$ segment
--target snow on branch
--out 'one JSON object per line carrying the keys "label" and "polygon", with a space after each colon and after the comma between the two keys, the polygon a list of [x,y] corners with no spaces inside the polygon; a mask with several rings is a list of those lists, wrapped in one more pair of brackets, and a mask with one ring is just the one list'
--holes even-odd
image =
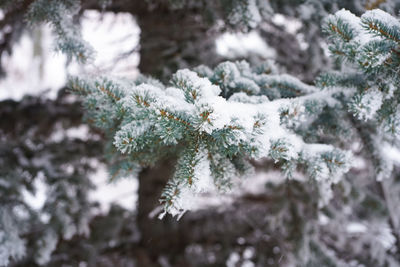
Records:
{"label": "snow on branch", "polygon": [[[234,176],[239,178],[241,171],[237,164],[238,160],[270,158],[286,166],[290,161],[293,166],[300,165],[307,166],[310,177],[318,181],[333,183],[337,182],[339,177],[350,168],[350,154],[332,146],[320,146],[307,144],[289,126],[301,124],[308,105],[317,103],[322,106],[331,105],[330,96],[339,91],[335,90],[321,91],[314,87],[307,85],[288,75],[260,74],[254,72],[246,62],[225,62],[217,66],[208,77],[201,77],[195,72],[186,69],[177,71],[171,79],[172,87],[159,87],[153,84],[129,82],[121,82],[103,79],[85,82],[72,77],[70,87],[86,97],[85,102],[93,121],[99,126],[113,133],[113,144],[121,153],[130,155],[132,161],[140,162],[144,154],[150,156],[170,147],[176,147],[180,152],[175,174],[166,187],[161,199],[166,212],[179,217],[195,203],[196,195],[206,192],[226,190]],[[267,90],[275,90],[282,93],[280,99],[268,98]],[[290,95],[295,97],[288,97],[287,88],[294,88]],[[108,124],[103,121],[103,117],[108,118]],[[264,86],[263,90],[253,88]],[[226,98],[220,95],[231,96]]]}

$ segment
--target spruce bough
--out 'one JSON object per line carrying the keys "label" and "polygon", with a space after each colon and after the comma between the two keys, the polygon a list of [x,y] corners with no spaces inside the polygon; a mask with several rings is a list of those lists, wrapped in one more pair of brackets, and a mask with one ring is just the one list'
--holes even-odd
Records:
{"label": "spruce bough", "polygon": [[[332,54],[339,60],[346,61],[354,66],[349,73],[326,73],[317,78],[315,86],[306,85],[292,76],[269,73],[274,68],[267,64],[252,69],[246,62],[223,62],[213,69],[203,66],[190,70],[177,70],[166,87],[158,81],[142,77],[134,81],[123,80],[71,78],[70,87],[84,96],[86,108],[95,125],[107,131],[117,152],[118,157],[124,157],[125,168],[135,169],[152,164],[167,150],[179,154],[175,173],[166,186],[160,200],[166,213],[180,216],[194,205],[196,194],[203,192],[226,190],[235,178],[245,175],[252,169],[248,159],[270,158],[281,165],[287,177],[292,177],[294,171],[300,166],[307,176],[318,181],[322,205],[330,199],[332,194],[331,185],[339,182],[343,174],[348,171],[352,164],[350,148],[334,142],[328,144],[304,141],[323,139],[326,122],[320,123],[321,116],[338,112],[347,117],[349,123],[378,125],[375,136],[366,136],[372,140],[397,138],[399,133],[399,91],[398,87],[400,24],[397,19],[380,10],[369,11],[359,18],[347,11],[342,10],[327,18],[325,30],[328,34]],[[381,180],[390,173],[391,165],[377,157],[377,179]]]}

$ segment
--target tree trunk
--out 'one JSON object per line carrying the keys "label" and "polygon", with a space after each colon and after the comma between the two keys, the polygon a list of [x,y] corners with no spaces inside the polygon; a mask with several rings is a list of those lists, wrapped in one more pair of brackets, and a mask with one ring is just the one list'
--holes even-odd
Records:
{"label": "tree trunk", "polygon": [[166,82],[176,70],[184,68],[191,68],[201,64],[213,65],[217,62],[219,58],[216,53],[215,45],[216,31],[203,21],[202,15],[191,12],[191,10],[180,10],[174,11],[159,8],[161,9],[154,10],[149,14],[142,16],[138,15],[138,23],[141,29],[140,44],[140,61],[139,68],[142,73],[152,75]]}

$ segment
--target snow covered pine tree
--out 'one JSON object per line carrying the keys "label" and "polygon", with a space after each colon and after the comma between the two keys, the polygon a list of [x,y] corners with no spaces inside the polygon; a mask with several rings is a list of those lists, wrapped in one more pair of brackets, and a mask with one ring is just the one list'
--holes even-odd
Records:
{"label": "snow covered pine tree", "polygon": [[[278,196],[278,208],[263,217],[270,230],[281,232],[286,238],[286,249],[294,254],[281,261],[281,265],[314,266],[400,266],[400,211],[398,207],[400,192],[398,173],[394,172],[393,162],[386,152],[390,147],[399,148],[400,130],[400,90],[399,86],[400,54],[400,21],[378,8],[357,17],[345,9],[327,17],[323,25],[328,37],[330,50],[341,69],[321,74],[312,85],[307,85],[291,75],[278,73],[272,60],[252,68],[246,61],[224,62],[212,68],[202,65],[192,69],[180,69],[173,74],[167,86],[152,77],[140,76],[136,80],[108,77],[70,77],[69,88],[82,96],[87,113],[87,120],[104,131],[108,143],[106,146],[112,179],[132,173],[138,174],[143,167],[157,165],[162,158],[177,156],[176,170],[159,199],[164,208],[159,217],[169,214],[181,218],[186,211],[197,207],[200,195],[206,193],[224,193],[234,186],[238,179],[253,175],[253,165],[271,158],[287,178],[287,184],[269,185],[271,196]],[[54,1],[36,0],[31,6],[28,18],[32,21],[50,21],[59,37],[57,48],[83,62],[92,55],[91,49],[83,42],[72,25],[72,16],[64,16],[65,10],[73,14],[78,8],[75,1]],[[9,258],[22,258],[25,245],[12,223],[18,216],[3,208],[0,215],[0,264],[7,264]],[[223,1],[229,8],[228,21],[241,27],[254,27],[262,21],[260,1]],[[54,232],[48,231],[48,237],[43,238],[43,254],[39,248],[37,264],[46,264],[57,242]],[[289,211],[298,211],[298,221],[287,219]],[[173,5],[183,5],[186,1],[171,1]],[[265,266],[261,255],[256,266]],[[369,229],[360,235],[360,225]],[[289,239],[292,231],[301,237]],[[361,168],[354,163],[363,161],[365,166]],[[349,225],[346,231],[342,225]]]}

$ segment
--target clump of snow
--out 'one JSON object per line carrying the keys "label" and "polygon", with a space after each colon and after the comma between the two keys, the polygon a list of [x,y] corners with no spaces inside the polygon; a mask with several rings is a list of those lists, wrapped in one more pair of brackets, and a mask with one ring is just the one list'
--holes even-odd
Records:
{"label": "clump of snow", "polygon": [[129,179],[129,177],[125,177],[128,179],[118,179],[112,182],[109,181],[109,174],[105,165],[100,163],[96,161],[92,164],[95,166],[96,172],[90,175],[90,178],[96,186],[96,190],[89,192],[89,200],[94,201],[100,203],[99,210],[95,212],[103,213],[107,213],[110,208],[112,204],[116,204],[120,205],[126,209],[131,210],[135,209],[135,203],[137,200],[138,195],[137,192],[138,187],[138,183],[137,179]]}
{"label": "clump of snow", "polygon": [[350,31],[351,31],[353,36],[352,35],[353,40],[357,42],[362,45],[365,44],[373,38],[373,36],[367,33],[366,32],[363,27],[361,23],[361,19],[349,11],[345,9],[342,9],[338,11],[333,15],[329,15],[328,17],[328,21],[336,21],[340,20],[348,26]]}
{"label": "clump of snow", "polygon": [[[286,31],[292,34],[296,34],[301,27],[302,27],[302,23],[301,20],[292,18],[279,13],[275,13],[272,17],[271,19],[274,24],[284,27]],[[309,6],[306,7],[308,8],[301,8],[301,16],[309,16],[305,13],[312,12],[313,8]]]}
{"label": "clump of snow", "polygon": [[256,31],[252,31],[248,33],[225,33],[220,36],[216,41],[216,52],[226,58],[244,58],[252,54],[256,54],[265,58],[275,58],[276,52],[274,48],[268,46]]}
{"label": "clump of snow", "polygon": [[334,16],[349,24],[352,28],[358,32],[362,32],[363,28],[362,30],[361,22],[360,18],[355,15],[348,10],[344,9],[340,9],[342,10],[337,11]]}
{"label": "clump of snow", "polygon": [[58,242],[58,237],[57,235],[53,230],[49,229],[42,238],[38,241],[38,245],[39,249],[36,255],[35,256],[35,260],[39,265],[43,265],[49,262],[51,257],[52,252],[54,251]]}
{"label": "clump of snow", "polygon": [[353,105],[355,114],[359,119],[364,120],[369,120],[373,118],[382,105],[383,101],[383,96],[382,92],[375,88],[373,88],[368,90],[361,95],[361,99],[358,101],[353,101]]}
{"label": "clump of snow", "polygon": [[209,79],[199,77],[197,73],[194,72],[187,69],[177,70],[173,77],[173,80],[179,88],[180,86],[184,91],[189,89],[196,92],[196,99],[205,98],[209,98],[214,96],[218,96],[222,90],[218,86],[212,85]]}
{"label": "clump of snow", "polygon": [[236,252],[232,252],[229,256],[227,260],[226,265],[228,267],[233,267],[237,265],[237,264],[240,260],[240,255]]}
{"label": "clump of snow", "polygon": [[375,152],[375,156],[380,159],[380,165],[378,171],[377,169],[376,178],[377,181],[381,181],[390,177],[394,167],[394,163],[399,162],[398,158],[394,159],[393,160],[393,156],[395,156],[397,152],[398,154],[398,149],[397,149],[388,143],[387,142],[383,142],[381,143],[376,140],[380,140],[377,136],[375,142],[374,146],[376,150]]}
{"label": "clump of snow", "polygon": [[361,17],[361,20],[372,21],[378,21],[383,24],[387,25],[387,26],[399,29],[400,27],[400,21],[386,12],[380,9],[375,9],[373,10],[369,10],[364,13]]}
{"label": "clump of snow", "polygon": [[399,148],[394,146],[387,143],[386,143],[382,146],[382,150],[384,154],[385,154],[388,159],[392,161],[398,165],[400,165],[400,150]]}
{"label": "clump of snow", "polygon": [[333,15],[330,15],[330,17],[332,16],[337,18],[343,21],[349,25],[350,25],[351,28],[357,32],[357,33],[362,32],[361,22],[360,18],[355,15],[348,10],[344,9],[342,9],[338,11]]}
{"label": "clump of snow", "polygon": [[367,231],[367,227],[364,224],[356,222],[349,222],[346,227],[346,231],[349,233],[363,233]]}
{"label": "clump of snow", "polygon": [[197,193],[212,192],[216,190],[213,179],[211,175],[210,164],[208,157],[208,151],[204,148],[203,148],[197,153],[195,161],[198,163],[195,166],[193,171],[194,175],[193,180],[193,184],[191,187],[192,190]]}
{"label": "clump of snow", "polygon": [[44,206],[46,199],[46,190],[47,186],[44,180],[45,178],[43,172],[39,172],[37,176],[33,181],[34,181],[32,186],[35,188],[35,194],[34,194],[29,191],[25,189],[22,192],[23,197],[26,203],[28,203],[31,208],[38,211]]}
{"label": "clump of snow", "polygon": [[259,96],[249,95],[243,92],[238,92],[240,93],[236,93],[231,96],[228,101],[231,102],[238,102],[252,104],[259,104],[267,102],[269,102],[269,100],[267,96],[263,95]]}
{"label": "clump of snow", "polygon": [[90,132],[88,125],[83,124],[77,127],[72,127],[65,129],[63,127],[61,123],[56,123],[55,128],[55,129],[52,133],[52,135],[48,138],[53,142],[59,142],[67,138],[85,140],[83,141],[88,140],[88,139],[90,135],[89,130]]}

